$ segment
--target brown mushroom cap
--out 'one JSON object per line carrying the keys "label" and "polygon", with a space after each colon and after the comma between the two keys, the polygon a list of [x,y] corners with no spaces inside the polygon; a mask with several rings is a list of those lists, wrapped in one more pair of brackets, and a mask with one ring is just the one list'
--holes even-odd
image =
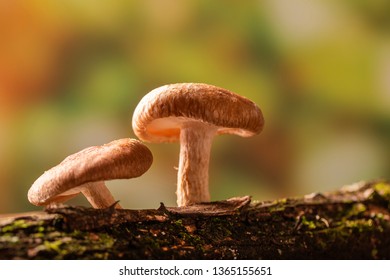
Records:
{"label": "brown mushroom cap", "polygon": [[217,134],[235,134],[244,137],[248,137],[258,133],[262,130],[264,123],[262,112],[255,103],[245,98],[225,89],[210,85],[199,83],[180,83],[176,84],[166,85],[153,90],[144,96],[136,108],[133,117],[132,123],[134,132],[140,139],[150,142],[174,142],[179,140],[180,136],[180,128],[185,122],[196,120],[217,127]]}
{"label": "brown mushroom cap", "polygon": [[101,146],[95,146],[87,148],[67,157],[58,165],[47,171],[34,182],[28,192],[28,198],[31,203],[35,205],[46,205],[55,201],[62,201],[72,197],[76,194],[80,192],[80,187],[87,183],[103,181],[115,179],[127,179],[140,176],[148,170],[152,163],[153,159],[152,155],[149,149],[139,141],[134,139],[120,139]]}

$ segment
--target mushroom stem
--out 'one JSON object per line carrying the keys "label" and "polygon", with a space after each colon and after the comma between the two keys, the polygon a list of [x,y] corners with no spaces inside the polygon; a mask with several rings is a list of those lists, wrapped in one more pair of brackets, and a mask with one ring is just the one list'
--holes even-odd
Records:
{"label": "mushroom stem", "polygon": [[117,203],[105,184],[104,181],[99,181],[97,182],[86,183],[81,187],[81,191],[88,201],[94,208],[98,209],[102,209],[107,208],[115,204],[115,208],[118,209],[122,209],[122,207]]}
{"label": "mushroom stem", "polygon": [[197,203],[210,201],[210,197],[208,183],[208,174],[210,153],[213,137],[216,135],[217,127],[197,122],[187,122],[181,127],[180,138],[180,155],[178,173],[177,198],[177,202],[178,206],[184,206]]}

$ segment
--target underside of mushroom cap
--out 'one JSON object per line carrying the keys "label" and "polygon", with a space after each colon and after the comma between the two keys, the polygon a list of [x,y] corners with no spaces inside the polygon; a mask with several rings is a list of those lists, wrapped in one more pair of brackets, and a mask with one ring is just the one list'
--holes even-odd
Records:
{"label": "underside of mushroom cap", "polygon": [[140,139],[150,142],[174,142],[179,140],[181,126],[188,121],[199,121],[217,128],[217,134],[235,134],[244,137],[248,137],[258,133],[262,130],[264,123],[262,112],[257,105],[248,99],[225,89],[210,85],[199,83],[180,83],[162,86],[145,95],[136,108],[133,117],[132,123],[134,132]]}
{"label": "underside of mushroom cap", "polygon": [[80,186],[87,183],[117,179],[128,179],[140,176],[148,170],[152,163],[153,157],[149,149],[138,140],[126,138],[113,141],[105,145],[89,147],[64,159],[60,164],[48,170],[35,181],[28,192],[28,198],[31,203],[35,205],[45,205],[55,200],[57,196],[67,195],[71,196],[80,191]]}

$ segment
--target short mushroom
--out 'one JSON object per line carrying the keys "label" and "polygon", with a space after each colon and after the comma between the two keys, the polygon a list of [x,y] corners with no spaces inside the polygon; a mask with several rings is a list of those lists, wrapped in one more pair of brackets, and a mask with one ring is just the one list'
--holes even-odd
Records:
{"label": "short mushroom", "polygon": [[63,202],[72,198],[81,192],[94,208],[106,208],[115,204],[115,209],[122,207],[114,202],[116,202],[103,181],[117,179],[128,179],[140,176],[148,170],[152,163],[153,159],[152,155],[149,149],[138,140],[125,138],[113,141],[105,145],[89,147],[67,157],[58,165],[47,171],[36,180],[28,191],[28,199],[33,205],[40,206],[54,204]]}
{"label": "short mushroom", "polygon": [[208,186],[208,173],[210,153],[213,136],[221,134],[234,134],[244,137],[253,136],[262,130],[264,123],[262,112],[254,102],[225,89],[210,85],[198,83],[180,83],[163,86],[153,90],[142,98],[133,115],[132,124],[134,132],[141,140],[149,142],[171,142],[180,141],[180,155],[178,171],[177,193],[177,204],[181,206],[210,201],[210,196]]}

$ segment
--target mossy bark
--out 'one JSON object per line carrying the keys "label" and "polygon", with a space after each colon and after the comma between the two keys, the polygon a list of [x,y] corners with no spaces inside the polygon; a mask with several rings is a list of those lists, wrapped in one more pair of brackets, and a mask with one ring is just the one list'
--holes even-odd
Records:
{"label": "mossy bark", "polygon": [[185,207],[169,208],[162,205],[157,210],[131,210],[110,208],[102,210],[79,207],[68,207],[49,209],[44,212],[21,214],[14,217],[0,217],[0,259],[7,259],[390,259],[390,184],[386,181],[356,184],[332,193],[308,195],[304,197],[267,202],[250,201],[250,197],[233,198],[228,200]]}

